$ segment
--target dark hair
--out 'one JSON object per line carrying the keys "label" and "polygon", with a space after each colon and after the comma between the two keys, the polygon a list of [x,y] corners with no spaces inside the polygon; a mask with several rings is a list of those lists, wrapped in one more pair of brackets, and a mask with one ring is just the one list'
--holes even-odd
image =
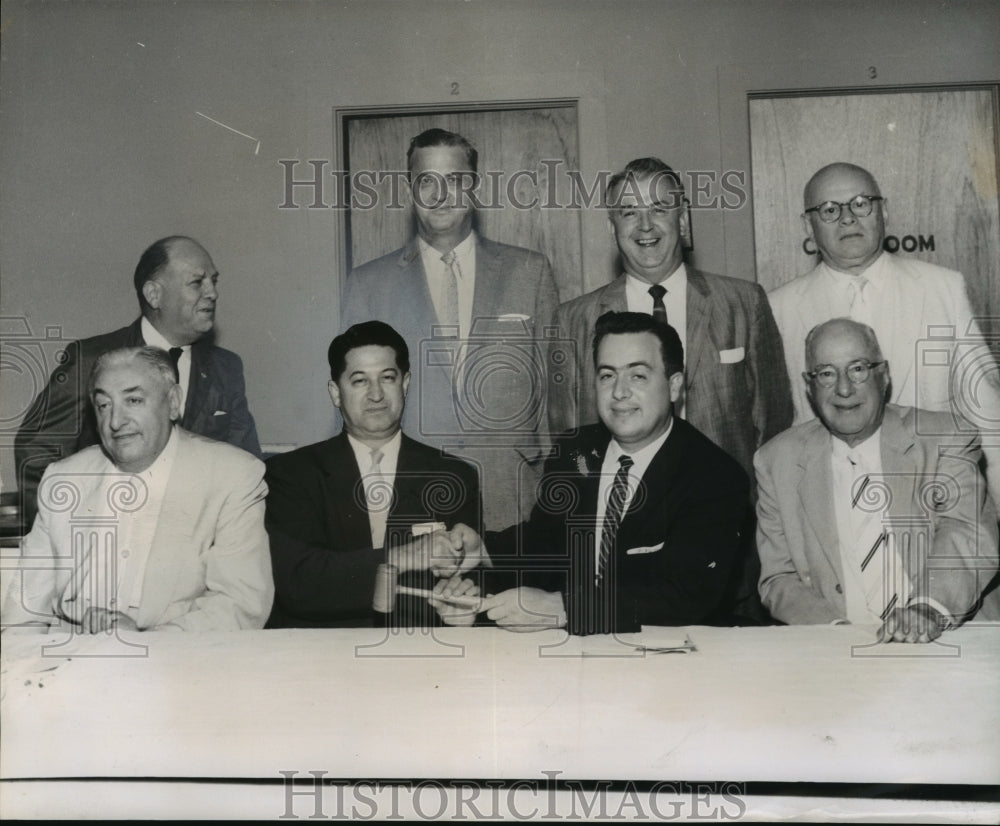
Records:
{"label": "dark hair", "polygon": [[467,139],[460,135],[440,128],[430,128],[412,138],[407,153],[407,170],[412,172],[412,156],[415,150],[420,149],[440,146],[455,147],[462,149],[465,153],[466,159],[472,171],[478,172],[478,151]]}
{"label": "dark hair", "polygon": [[159,239],[152,244],[142,253],[134,273],[134,285],[142,314],[146,315],[151,308],[143,295],[143,285],[157,276],[161,270],[169,263],[170,249],[174,242],[184,240],[197,243],[194,239],[184,236],[175,235]]}
{"label": "dark hair", "polygon": [[328,361],[333,381],[337,381],[346,368],[346,358],[350,350],[370,345],[390,347],[395,351],[397,368],[404,374],[410,371],[409,352],[406,342],[394,328],[382,321],[371,320],[353,325],[344,332],[334,338],[328,349]]}
{"label": "dark hair", "polygon": [[168,385],[177,384],[179,380],[176,366],[168,352],[158,347],[148,346],[124,347],[105,352],[98,357],[91,370],[88,380],[88,396],[93,397],[97,378],[99,374],[107,369],[136,361],[141,362],[154,371],[164,383]]}
{"label": "dark hair", "polygon": [[617,334],[652,333],[660,340],[661,354],[667,378],[677,372],[682,372],[684,368],[683,346],[675,329],[668,324],[658,321],[651,315],[646,313],[609,311],[600,316],[596,321],[593,345],[593,361],[596,369],[599,344],[605,336]]}
{"label": "dark hair", "polygon": [[671,183],[683,196],[684,188],[679,175],[668,165],[660,159],[653,157],[646,157],[630,161],[622,171],[615,174],[609,180],[605,192],[605,204],[609,207],[613,206],[611,199],[612,193],[619,189],[626,180],[637,180],[649,177],[657,178],[661,176],[667,177]]}

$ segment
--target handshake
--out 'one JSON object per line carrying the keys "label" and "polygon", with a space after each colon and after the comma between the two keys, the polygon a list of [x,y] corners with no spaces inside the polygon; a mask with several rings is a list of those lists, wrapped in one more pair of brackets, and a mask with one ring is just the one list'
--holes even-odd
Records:
{"label": "handshake", "polygon": [[386,561],[400,571],[429,570],[437,577],[451,577],[465,573],[477,567],[493,567],[479,533],[463,523],[456,523],[451,530],[438,530],[418,536],[404,543],[389,548]]}

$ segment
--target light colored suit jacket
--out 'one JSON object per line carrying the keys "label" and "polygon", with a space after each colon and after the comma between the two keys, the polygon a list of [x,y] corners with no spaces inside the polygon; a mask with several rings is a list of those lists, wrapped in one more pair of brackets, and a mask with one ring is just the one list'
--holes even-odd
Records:
{"label": "light colored suit jacket", "polygon": [[[176,429],[177,447],[145,569],[137,618],[140,630],[168,628],[196,631],[253,629],[263,627],[271,608],[274,592],[267,536],[264,526],[266,488],[263,463],[243,450]],[[60,604],[74,590],[74,543],[95,535],[102,541],[113,530],[116,512],[129,506],[126,486],[110,493],[102,482],[109,464],[100,447],[95,445],[48,466],[40,486],[39,512],[32,529],[23,542],[19,577],[15,577],[5,605],[4,625],[29,621],[58,622]],[[122,474],[125,483],[132,474]]]}
{"label": "light colored suit jacket", "polygon": [[[977,464],[981,456],[978,436],[951,431],[949,437],[915,435],[915,410],[889,404],[886,408],[880,438],[883,477],[875,482],[890,496],[888,528],[892,529],[894,517],[908,521],[915,549],[920,530],[927,530],[927,556],[922,561],[916,553],[910,556],[913,596],[931,596],[961,621],[973,611],[984,587],[996,571],[998,540],[996,516]],[[814,420],[785,431],[762,448],[754,459],[758,486],[757,543],[761,564],[760,593],[764,604],[776,619],[789,624],[824,623],[846,618],[843,577],[834,512],[831,437],[820,421]],[[950,416],[926,413],[942,431],[951,426]]]}
{"label": "light colored suit jacket", "polygon": [[[459,455],[478,467],[482,486],[485,525],[495,530],[520,521],[519,497],[525,516],[529,511],[543,452],[545,428],[544,403],[547,350],[543,327],[548,324],[559,299],[548,259],[538,252],[477,238],[472,330],[464,350],[458,339],[435,336],[436,316],[416,239],[398,251],[360,266],[349,276],[342,314],[342,329],[375,318],[393,326],[409,345],[412,377],[402,428],[416,439]],[[456,388],[454,365],[464,358],[465,365]]]}
{"label": "light colored suit jacket", "polygon": [[[762,287],[750,281],[701,272],[687,266],[687,340],[685,346],[685,419],[739,462],[749,476],[752,472],[752,456],[758,447],[791,424],[792,410],[787,378],[777,366],[783,363],[782,343]],[[561,338],[576,342],[576,370],[571,377],[564,371],[549,371],[549,423],[554,434],[598,422],[592,344],[596,319],[606,311],[627,311],[626,280],[624,274],[605,286],[559,306],[554,323]]]}
{"label": "light colored suit jacket", "polygon": [[[962,273],[884,252],[885,280],[882,309],[872,323],[892,378],[892,403],[924,410],[952,412],[953,408],[950,381],[953,373],[967,380],[984,377],[982,355],[989,361],[980,327],[974,319]],[[767,294],[784,342],[784,354],[793,391],[796,424],[815,418],[806,396],[804,343],[810,329],[832,317],[828,280],[821,264],[811,271]],[[994,369],[992,375],[985,371],[986,381],[976,382],[977,402],[973,403],[995,427],[1000,419],[1000,378]],[[962,410],[960,397],[958,410],[976,422],[975,410]],[[980,369],[969,372],[978,363]]]}

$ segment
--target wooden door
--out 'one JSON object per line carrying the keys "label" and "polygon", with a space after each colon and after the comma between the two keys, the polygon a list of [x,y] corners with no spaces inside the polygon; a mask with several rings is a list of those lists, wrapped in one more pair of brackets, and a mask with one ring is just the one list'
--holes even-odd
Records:
{"label": "wooden door", "polygon": [[906,92],[750,97],[750,118],[754,226],[758,280],[768,291],[811,269],[817,259],[803,249],[804,234],[799,217],[803,210],[803,188],[811,175],[827,163],[841,160],[861,165],[874,175],[888,204],[886,249],[963,272],[972,305],[996,354],[1000,329],[1000,214],[998,210],[997,87]]}

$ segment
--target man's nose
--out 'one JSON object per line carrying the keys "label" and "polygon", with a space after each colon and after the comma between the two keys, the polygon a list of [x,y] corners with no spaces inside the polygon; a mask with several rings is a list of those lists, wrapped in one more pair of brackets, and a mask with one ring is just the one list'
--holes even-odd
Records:
{"label": "man's nose", "polygon": [[615,379],[613,390],[613,397],[617,399],[627,398],[630,393],[630,388],[627,377],[620,376]]}
{"label": "man's nose", "polygon": [[380,382],[373,382],[369,385],[368,396],[369,400],[379,402],[385,394]]}
{"label": "man's nose", "polygon": [[643,231],[650,231],[653,227],[649,209],[638,209],[639,219],[639,229]]}
{"label": "man's nose", "polygon": [[213,281],[207,278],[203,284],[202,291],[203,297],[215,300],[218,298],[218,291],[217,284]]}
{"label": "man's nose", "polygon": [[839,219],[839,223],[849,225],[854,223],[858,220],[848,205],[841,206],[841,213]]}
{"label": "man's nose", "polygon": [[116,431],[121,428],[126,418],[123,406],[112,403],[110,406],[110,410],[109,423],[112,430]]}
{"label": "man's nose", "polygon": [[837,372],[837,379],[835,388],[838,395],[846,397],[853,394],[855,385],[850,381],[846,370],[842,370]]}

